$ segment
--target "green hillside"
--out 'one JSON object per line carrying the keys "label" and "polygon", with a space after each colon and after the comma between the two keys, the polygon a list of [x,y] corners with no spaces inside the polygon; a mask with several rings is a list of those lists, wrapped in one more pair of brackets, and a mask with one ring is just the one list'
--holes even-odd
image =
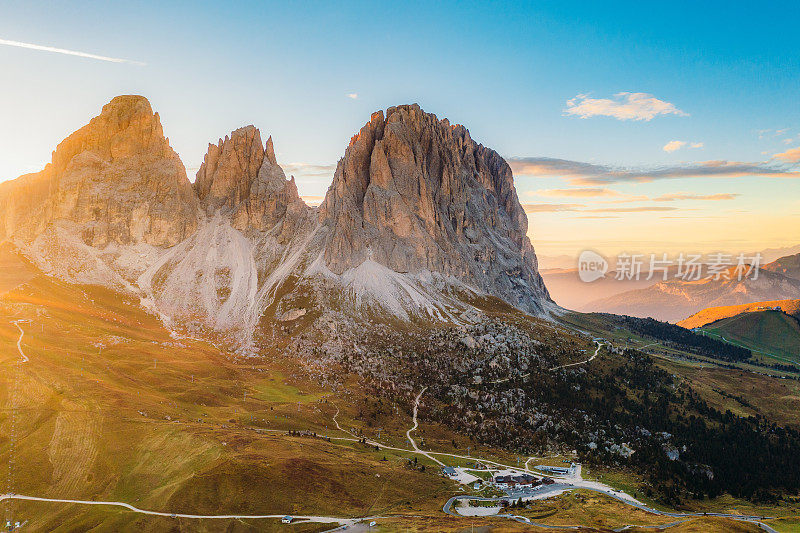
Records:
{"label": "green hillside", "polygon": [[704,326],[702,330],[710,334],[720,337],[761,353],[800,362],[800,325],[796,319],[780,311],[767,311],[749,312],[722,319]]}

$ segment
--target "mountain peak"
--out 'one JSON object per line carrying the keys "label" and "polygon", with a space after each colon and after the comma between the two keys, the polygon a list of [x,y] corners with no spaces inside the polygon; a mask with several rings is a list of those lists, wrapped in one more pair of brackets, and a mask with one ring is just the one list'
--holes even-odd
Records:
{"label": "mountain peak", "polygon": [[[159,117],[145,98],[130,95],[114,98],[97,116],[58,145],[52,164],[38,174],[0,188],[0,236],[10,236],[41,269],[80,283],[97,283],[146,295],[145,300],[167,318],[195,320],[198,316],[217,329],[240,329],[248,340],[266,308],[284,313],[302,293],[322,311],[332,308],[361,317],[365,308],[407,319],[414,317],[447,318],[456,310],[470,308],[473,296],[491,295],[530,313],[545,314],[552,303],[539,275],[534,251],[527,235],[527,220],[516,195],[510,166],[495,152],[473,141],[467,129],[425,112],[416,104],[398,106],[374,113],[346,149],[320,210],[311,209],[300,199],[294,179],[289,180],[277,162],[272,137],[263,144],[260,130],[251,124],[237,129],[210,145],[194,184],[189,183],[183,165],[164,137]],[[298,287],[278,290],[290,278]]]}
{"label": "mountain peak", "polygon": [[220,139],[217,145],[209,144],[208,151],[193,183],[199,199],[209,211],[224,207],[233,208],[249,195],[250,186],[257,177],[264,158],[264,148],[261,141],[260,131],[252,125],[236,129],[224,139]]}
{"label": "mountain peak", "polygon": [[146,97],[139,95],[121,95],[113,97],[109,103],[103,106],[102,113],[114,113],[129,114],[141,112],[147,114],[153,114],[151,105],[149,101]]}
{"label": "mountain peak", "polygon": [[100,114],[92,119],[88,124],[77,130],[60,143],[53,154],[52,163],[56,173],[62,173],[75,156],[84,152],[91,152],[99,158],[107,162],[137,155],[146,157],[150,159],[176,156],[169,146],[168,140],[164,136],[159,115],[153,112],[148,100],[142,96],[126,95],[113,98],[108,104],[104,105]]}
{"label": "mountain peak", "polygon": [[220,211],[230,216],[234,227],[242,231],[267,229],[282,219],[288,205],[300,200],[293,180],[287,181],[284,173],[275,158],[272,136],[262,145],[260,130],[251,124],[233,131],[216,145],[211,144],[196,177],[194,187],[201,204],[209,215]]}
{"label": "mountain peak", "polygon": [[527,235],[527,219],[515,192],[511,168],[497,153],[473,141],[467,130],[425,112],[416,104],[390,107],[385,114],[379,110],[351,141],[337,167],[332,184],[320,209],[321,222],[330,228],[329,242],[325,252],[326,265],[338,275],[370,259],[396,272],[419,274],[426,272],[438,272],[502,298],[527,311],[542,312],[541,301],[549,299],[538,272],[535,255]]}
{"label": "mountain peak", "polygon": [[[89,245],[101,247],[111,243],[124,244],[141,241],[160,246],[177,244],[196,229],[196,202],[182,163],[165,138],[158,114],[153,112],[148,99],[135,95],[122,95],[114,98],[102,108],[100,113],[61,142],[53,153],[51,162],[40,175],[48,184],[47,193],[31,196],[22,190],[9,194],[18,197],[16,205],[26,205],[32,214],[26,226],[29,238],[48,230],[56,222],[69,222],[81,229],[77,239]],[[15,225],[6,230],[10,233],[23,225]]]}

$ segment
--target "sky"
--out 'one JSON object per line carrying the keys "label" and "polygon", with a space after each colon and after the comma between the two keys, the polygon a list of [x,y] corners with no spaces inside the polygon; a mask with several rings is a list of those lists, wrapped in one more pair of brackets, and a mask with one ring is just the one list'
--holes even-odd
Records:
{"label": "sky", "polygon": [[193,179],[208,145],[241,126],[252,123],[274,139],[277,158],[310,202],[323,196],[348,142],[375,110],[416,101],[427,111],[468,127],[474,139],[504,155],[514,171],[516,188],[530,220],[529,234],[539,255],[553,256],[593,249],[605,254],[752,251],[800,244],[800,31],[800,2],[673,2],[650,5],[641,2],[421,3],[167,2],[0,2],[0,181],[42,169],[58,142],[100,112],[101,106],[118,94],[144,94],[160,115],[164,129]]}

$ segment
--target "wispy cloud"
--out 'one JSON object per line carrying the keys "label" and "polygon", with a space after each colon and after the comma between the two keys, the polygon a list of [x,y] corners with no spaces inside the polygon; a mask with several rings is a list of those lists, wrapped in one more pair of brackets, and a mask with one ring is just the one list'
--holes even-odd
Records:
{"label": "wispy cloud", "polygon": [[[713,201],[732,200],[741,195],[737,193],[699,194],[687,192],[680,192],[664,194],[657,197],[651,197],[644,195],[633,195],[607,188],[570,188],[566,189],[542,189],[534,191],[528,191],[524,194],[529,196],[563,198],[567,197],[586,198],[599,198],[612,197],[612,200],[596,200],[601,204],[619,204],[639,202],[665,202],[698,200],[699,201]],[[557,206],[559,211],[567,207],[574,208],[586,206],[579,204],[528,204],[540,210],[553,210],[551,206]]]}
{"label": "wispy cloud", "polygon": [[705,195],[690,193],[671,193],[662,195],[653,199],[653,201],[665,201],[669,202],[674,201],[694,200],[711,201],[715,201],[732,200],[741,195],[737,193],[722,193]]}
{"label": "wispy cloud", "polygon": [[356,100],[354,99],[358,99],[359,96],[358,93],[348,93],[346,96],[351,99]]}
{"label": "wispy cloud", "polygon": [[569,189],[542,189],[534,191],[527,191],[525,194],[529,196],[554,197],[578,197],[582,198],[616,196],[619,196],[623,193],[607,188],[571,188]]}
{"label": "wispy cloud", "polygon": [[666,206],[641,206],[639,207],[626,207],[602,208],[586,209],[585,212],[600,213],[625,213],[648,212],[653,212],[674,211],[679,209],[678,207]]}
{"label": "wispy cloud", "polygon": [[626,207],[613,207],[589,208],[584,204],[566,204],[561,203],[557,204],[523,204],[523,208],[526,213],[578,212],[583,213],[601,213],[605,214],[610,213],[627,213],[650,212],[657,212],[674,211],[679,209],[678,207],[668,206],[648,206]]}
{"label": "wispy cloud", "polygon": [[567,106],[564,112],[569,115],[574,115],[584,119],[597,116],[606,116],[621,120],[648,121],[660,115],[666,115],[689,116],[685,112],[679,109],[673,104],[659,99],[648,93],[619,92],[612,99],[606,98],[596,99],[583,94],[567,101]]}
{"label": "wispy cloud", "polygon": [[0,39],[0,45],[4,45],[9,46],[28,49],[68,55],[97,60],[115,63],[123,63],[141,66],[147,66],[144,62],[120,58],[111,57],[89,53],[78,51],[59,48],[11,40]]}
{"label": "wispy cloud", "polygon": [[523,204],[522,206],[526,213],[549,212],[574,211],[586,206],[583,204],[567,204],[563,203],[561,204]]}
{"label": "wispy cloud", "polygon": [[686,146],[690,148],[695,149],[703,148],[704,144],[703,142],[694,142],[690,143],[686,141],[672,140],[662,147],[663,150],[670,153],[678,150]]}
{"label": "wispy cloud", "polygon": [[312,177],[328,177],[332,178],[336,169],[336,164],[325,165],[301,162],[282,164],[285,173],[299,176]]}
{"label": "wispy cloud", "polygon": [[[791,178],[800,178],[800,171],[786,165],[780,165],[773,161],[751,163],[730,161],[705,161],[678,165],[649,168],[626,168],[553,158],[540,157],[508,158],[509,164],[516,175],[544,176],[564,178],[574,185],[583,185],[594,186],[630,182],[641,183],[664,179],[695,178],[770,177]],[[800,147],[774,156],[784,161],[795,163],[800,161]]]}
{"label": "wispy cloud", "polygon": [[300,197],[308,206],[315,207],[320,205],[325,198],[322,196],[317,196],[312,195],[308,196],[302,196]]}
{"label": "wispy cloud", "polygon": [[759,139],[771,137],[779,137],[783,135],[788,132],[790,128],[783,128],[781,129],[766,129],[757,131]]}

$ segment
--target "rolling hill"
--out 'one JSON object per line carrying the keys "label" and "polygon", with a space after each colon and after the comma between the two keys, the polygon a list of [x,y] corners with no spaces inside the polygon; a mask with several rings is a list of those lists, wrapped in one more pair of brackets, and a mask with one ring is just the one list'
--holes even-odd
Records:
{"label": "rolling hill", "polygon": [[704,325],[702,331],[729,342],[748,348],[753,351],[766,355],[784,358],[800,363],[800,322],[795,318],[781,311],[773,310],[745,312]]}
{"label": "rolling hill", "polygon": [[736,305],[712,307],[704,309],[678,322],[677,325],[690,329],[703,326],[712,322],[744,313],[748,312],[761,311],[771,308],[780,307],[783,312],[800,319],[800,299],[788,300],[775,300]]}

